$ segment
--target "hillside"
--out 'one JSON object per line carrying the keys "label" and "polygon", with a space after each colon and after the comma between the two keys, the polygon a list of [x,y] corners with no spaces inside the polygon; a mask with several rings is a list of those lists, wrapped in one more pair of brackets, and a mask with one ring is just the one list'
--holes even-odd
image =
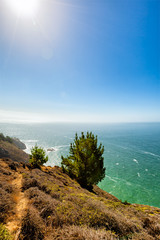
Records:
{"label": "hillside", "polygon": [[10,158],[15,161],[18,162],[23,162],[27,163],[29,160],[29,155],[27,154],[23,151],[26,147],[24,143],[23,143],[17,138],[12,138],[8,136],[5,137],[1,132],[0,135],[0,158]]}
{"label": "hillside", "polygon": [[108,240],[121,239],[129,239],[140,240],[145,239],[151,240],[160,239],[160,209],[153,207],[142,205],[123,203],[113,196],[103,191],[94,185],[93,193],[81,188],[79,184],[63,173],[59,167],[46,167],[44,166],[40,169],[31,169],[29,164],[17,162],[7,159],[0,159],[0,220],[2,224],[0,226],[0,239],[39,240],[43,239],[48,240],[99,240],[104,239]]}

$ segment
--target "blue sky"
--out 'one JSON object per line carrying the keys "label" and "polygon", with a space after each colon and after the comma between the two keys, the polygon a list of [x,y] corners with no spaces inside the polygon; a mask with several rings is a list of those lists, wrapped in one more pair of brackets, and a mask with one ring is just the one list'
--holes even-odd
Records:
{"label": "blue sky", "polygon": [[0,122],[7,122],[38,122],[52,121],[99,122],[133,122],[160,121],[160,19],[159,15],[160,9],[160,0],[149,0],[45,0],[38,0],[38,5],[34,15],[30,17],[23,16],[18,17],[5,0],[1,0],[0,5]]}

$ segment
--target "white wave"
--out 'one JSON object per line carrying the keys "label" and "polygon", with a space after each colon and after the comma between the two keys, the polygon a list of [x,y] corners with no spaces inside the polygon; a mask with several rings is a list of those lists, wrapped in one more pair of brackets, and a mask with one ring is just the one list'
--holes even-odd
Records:
{"label": "white wave", "polygon": [[129,149],[127,147],[119,146],[120,147],[125,150]]}
{"label": "white wave", "polygon": [[23,142],[28,143],[34,143],[39,141],[37,140],[22,140]]}
{"label": "white wave", "polygon": [[117,182],[115,179],[107,175],[104,176],[106,177],[112,181],[115,182]]}
{"label": "white wave", "polygon": [[128,150],[129,148],[128,147],[116,144],[110,143],[110,145],[120,148],[125,149],[123,150]]}
{"label": "white wave", "polygon": [[71,145],[57,145],[59,146],[54,146],[53,148],[58,150],[62,148],[69,147]]}
{"label": "white wave", "polygon": [[60,149],[71,146],[69,145],[57,145],[59,146],[48,147],[45,149],[53,149],[53,152],[59,151]]}
{"label": "white wave", "polygon": [[31,154],[31,150],[33,146],[34,148],[35,144],[39,141],[34,139],[30,139],[28,140],[22,140],[22,142],[26,145],[26,149],[23,151],[26,152],[27,154]]}
{"label": "white wave", "polygon": [[151,152],[143,151],[144,154],[150,155],[156,157],[160,157],[160,156]]}
{"label": "white wave", "polygon": [[146,173],[148,170],[149,169],[145,169]]}
{"label": "white wave", "polygon": [[120,182],[120,181],[125,183],[126,185],[131,186],[132,184],[132,183],[124,179],[116,177],[113,178],[117,180],[116,182]]}
{"label": "white wave", "polygon": [[140,173],[139,172],[137,173],[138,177],[140,177]]}
{"label": "white wave", "polygon": [[62,148],[70,146],[69,144],[65,145],[60,145],[56,146],[59,148]]}
{"label": "white wave", "polygon": [[130,182],[126,181],[126,185],[131,186],[132,184]]}
{"label": "white wave", "polygon": [[116,165],[119,165],[119,163],[116,163]]}
{"label": "white wave", "polygon": [[138,160],[134,159],[132,160],[138,164],[139,163]]}

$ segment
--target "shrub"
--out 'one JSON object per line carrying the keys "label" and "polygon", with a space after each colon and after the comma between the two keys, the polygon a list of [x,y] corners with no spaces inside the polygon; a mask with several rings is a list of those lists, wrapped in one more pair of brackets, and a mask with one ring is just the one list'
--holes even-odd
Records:
{"label": "shrub", "polygon": [[9,193],[0,187],[0,222],[4,222],[7,218],[9,214],[10,212],[11,214],[14,204],[14,202],[13,202]]}
{"label": "shrub", "polygon": [[3,224],[0,224],[0,240],[12,240],[13,239],[9,232]]}
{"label": "shrub", "polygon": [[83,187],[90,189],[93,184],[97,184],[100,181],[105,177],[105,169],[103,166],[103,162],[104,158],[102,157],[104,150],[104,148],[101,143],[98,147],[97,144],[97,135],[95,138],[94,134],[87,132],[86,137],[82,131],[80,138],[77,134],[75,136],[74,143],[70,145],[70,155],[65,158],[62,155],[62,169],[72,177],[76,179],[81,185]]}
{"label": "shrub", "polygon": [[6,137],[2,134],[4,133],[0,133],[0,140],[10,142],[8,143],[13,143],[13,139],[11,137],[7,136]]}
{"label": "shrub", "polygon": [[68,240],[66,239],[73,240],[116,240],[118,239],[115,234],[110,232],[111,231],[105,231],[104,229],[100,229],[96,230],[92,228],[90,228],[86,226],[81,227],[79,226],[72,225],[70,226],[64,226],[61,228],[59,228],[55,229],[53,233],[50,233],[48,238],[45,239],[48,240]]}
{"label": "shrub", "polygon": [[42,165],[48,161],[48,156],[45,156],[46,154],[43,148],[39,147],[37,145],[31,149],[30,162],[33,168],[34,167],[38,167],[38,168]]}
{"label": "shrub", "polygon": [[28,210],[26,216],[23,218],[21,228],[21,232],[19,238],[21,240],[40,240],[44,239],[44,223],[40,216],[39,215],[38,211],[36,211],[36,209],[32,207],[29,209]]}

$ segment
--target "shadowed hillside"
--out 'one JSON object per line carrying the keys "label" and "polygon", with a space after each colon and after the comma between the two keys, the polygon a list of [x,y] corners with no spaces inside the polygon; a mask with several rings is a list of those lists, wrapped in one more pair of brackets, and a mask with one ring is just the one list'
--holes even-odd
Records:
{"label": "shadowed hillside", "polygon": [[18,162],[26,162],[26,164],[29,160],[29,155],[27,154],[23,151],[20,149],[24,149],[26,148],[25,144],[21,142],[18,138],[12,138],[8,136],[5,137],[1,132],[0,135],[0,158],[10,158],[15,161]]}
{"label": "shadowed hillside", "polygon": [[95,185],[92,193],[80,187],[78,183],[74,181],[61,171],[59,167],[43,167],[40,169],[31,169],[29,164],[15,162],[8,159],[0,159],[0,220],[2,224],[0,226],[0,239],[14,239],[35,240],[43,239],[48,240],[57,239],[61,240],[68,239],[89,240],[91,239],[96,240],[105,239],[109,240],[114,239],[130,239],[139,240],[146,239],[151,240],[156,239],[160,239],[160,209],[149,206],[123,203],[113,196],[103,191]]}

